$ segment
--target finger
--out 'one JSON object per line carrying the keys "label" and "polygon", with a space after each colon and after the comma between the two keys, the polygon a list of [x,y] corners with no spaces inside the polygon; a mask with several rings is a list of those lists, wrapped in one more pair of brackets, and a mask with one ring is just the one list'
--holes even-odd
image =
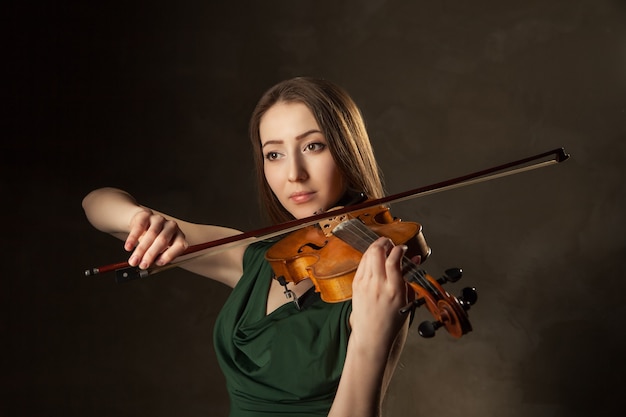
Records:
{"label": "finger", "polygon": [[385,263],[385,266],[387,282],[397,290],[401,286],[405,286],[404,279],[402,272],[402,264],[404,256],[407,250],[407,245],[398,245],[393,248],[390,252]]}
{"label": "finger", "polygon": [[390,238],[385,237],[381,237],[374,243],[381,245],[383,250],[385,251],[385,256],[388,256],[395,246],[393,242]]}
{"label": "finger", "polygon": [[385,275],[385,264],[389,251],[393,248],[393,244],[389,238],[382,237],[374,241],[363,254],[358,270],[357,269],[358,280],[367,281],[381,277]]}
{"label": "finger", "polygon": [[415,264],[416,265],[420,265],[421,263],[421,255],[416,255],[412,257],[411,258],[411,262]]}
{"label": "finger", "polygon": [[140,212],[133,217],[131,221],[131,229],[126,239],[124,246],[125,250],[131,252],[137,245],[141,237],[144,233],[150,226],[150,213],[144,212]]}
{"label": "finger", "polygon": [[185,238],[185,235],[179,230],[176,234],[174,238],[170,243],[169,247],[158,256],[155,261],[156,265],[161,266],[165,265],[169,263],[185,252],[189,245]]}
{"label": "finger", "polygon": [[162,222],[156,221],[152,221],[150,226],[141,237],[138,242],[129,261],[129,264],[138,263],[140,268],[144,269],[148,267],[161,252],[167,248],[170,238],[165,236],[161,235],[164,226]]}
{"label": "finger", "polygon": [[381,237],[372,243],[366,252],[369,252],[369,255],[373,256],[376,260],[382,260],[386,259],[394,248],[394,244],[392,240],[386,237]]}
{"label": "finger", "polygon": [[175,222],[170,220],[164,223],[161,230],[154,238],[151,244],[144,254],[139,268],[146,268],[158,260],[160,260],[157,265],[163,265],[169,262],[181,254],[187,246],[184,236],[179,230]]}
{"label": "finger", "polygon": [[188,248],[188,244],[183,233],[174,221],[168,220],[163,224],[160,232],[154,238],[152,243],[144,254],[140,264],[140,268],[144,269],[155,263],[159,266],[165,265],[182,254]]}
{"label": "finger", "polygon": [[392,248],[387,256],[387,263],[392,266],[401,265],[403,257],[407,250],[408,249],[406,245],[399,245]]}

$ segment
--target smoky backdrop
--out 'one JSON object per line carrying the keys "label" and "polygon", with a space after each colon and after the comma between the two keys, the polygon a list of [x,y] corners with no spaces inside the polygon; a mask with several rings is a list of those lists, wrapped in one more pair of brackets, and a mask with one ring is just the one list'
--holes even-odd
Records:
{"label": "smoky backdrop", "polygon": [[[626,183],[626,3],[617,0],[403,1],[178,1],[72,2],[61,1],[9,3],[3,17],[4,69],[1,169],[3,219],[0,306],[1,416],[152,416],[227,416],[229,402],[212,347],[213,322],[229,291],[222,285],[181,270],[168,270],[149,279],[116,285],[112,276],[84,277],[83,269],[126,260],[121,242],[90,227],[81,208],[81,198],[95,187],[114,186],[128,190],[142,203],[187,220],[250,230],[267,225],[258,211],[246,123],[259,95],[276,82],[299,74],[326,78],[344,86],[362,108],[389,193],[401,192],[562,146],[572,155],[564,164],[393,205],[393,215],[422,224],[433,254],[423,267],[435,277],[453,265],[463,267],[464,279],[446,287],[455,295],[465,286],[476,286],[480,300],[469,312],[474,331],[458,340],[441,331],[434,339],[422,339],[414,325],[385,403],[385,416],[510,417],[616,416],[623,401],[625,291],[623,263],[626,246]],[[429,319],[426,311],[418,311],[416,322]]]}

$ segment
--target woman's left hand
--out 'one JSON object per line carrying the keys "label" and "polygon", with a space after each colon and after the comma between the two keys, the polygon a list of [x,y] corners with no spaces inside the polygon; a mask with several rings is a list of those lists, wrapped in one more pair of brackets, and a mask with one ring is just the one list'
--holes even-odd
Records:
{"label": "woman's left hand", "polygon": [[408,304],[408,295],[407,286],[402,275],[402,258],[406,251],[405,245],[394,246],[390,239],[382,237],[371,244],[363,255],[352,284],[353,290],[352,302],[354,306],[350,320],[352,329],[351,339],[360,346],[367,348],[373,354],[387,355],[400,329],[407,319],[407,315],[400,313],[400,309]]}

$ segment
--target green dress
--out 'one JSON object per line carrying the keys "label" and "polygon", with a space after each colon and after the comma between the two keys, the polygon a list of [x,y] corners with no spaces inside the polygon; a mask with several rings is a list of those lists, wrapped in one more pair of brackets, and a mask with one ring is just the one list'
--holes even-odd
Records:
{"label": "green dress", "polygon": [[214,341],[217,357],[225,377],[230,398],[230,417],[290,416],[297,417],[313,417],[326,416],[332,404],[344,364],[350,330],[348,321],[352,302],[326,303],[319,298],[319,294],[311,292],[300,310],[290,301],[266,316],[266,303],[273,270],[263,256],[272,242],[260,242],[252,245],[245,251],[243,263],[244,274],[223,306],[215,324]]}

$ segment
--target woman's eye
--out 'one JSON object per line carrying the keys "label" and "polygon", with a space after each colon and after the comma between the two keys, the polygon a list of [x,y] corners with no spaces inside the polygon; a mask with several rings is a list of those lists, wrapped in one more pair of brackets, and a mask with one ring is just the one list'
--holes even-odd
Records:
{"label": "woman's eye", "polygon": [[308,151],[319,151],[323,150],[326,146],[325,144],[321,143],[309,143],[311,144],[307,144],[305,150]]}
{"label": "woman's eye", "polygon": [[266,153],[265,158],[270,161],[275,160],[279,158],[279,156],[278,152],[271,151],[271,152]]}

